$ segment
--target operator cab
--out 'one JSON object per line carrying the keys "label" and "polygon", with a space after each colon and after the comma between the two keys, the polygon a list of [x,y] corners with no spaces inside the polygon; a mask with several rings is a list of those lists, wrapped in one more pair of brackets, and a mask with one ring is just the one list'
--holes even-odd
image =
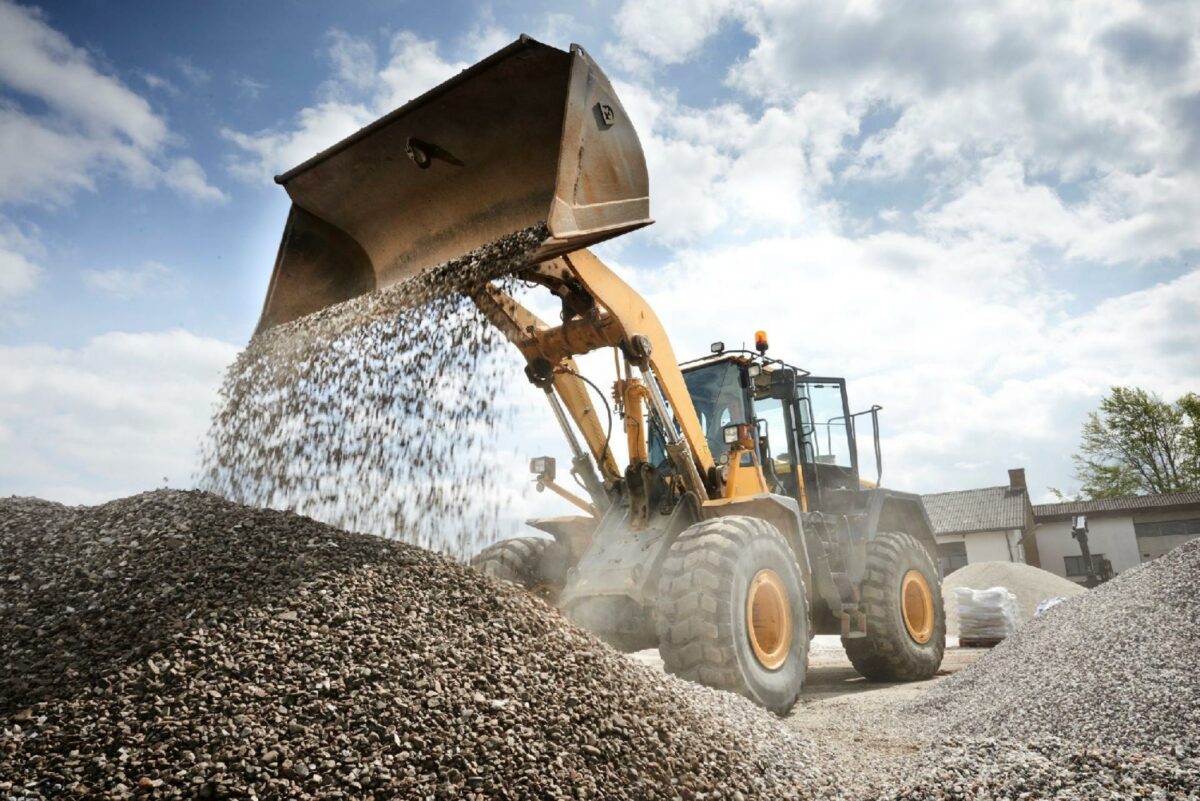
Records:
{"label": "operator cab", "polygon": [[[880,471],[877,407],[853,415],[849,410],[844,379],[812,376],[806,371],[765,355],[766,338],[760,331],[759,352],[743,350],[726,351],[721,343],[714,343],[713,355],[681,365],[684,379],[713,457],[721,469],[728,461],[730,450],[725,438],[726,427],[740,424],[753,426],[764,476],[772,492],[793,498],[809,511],[837,505],[834,498],[838,491],[861,489],[855,419],[866,414],[871,417],[877,464],[877,475]],[[795,478],[798,474],[803,476],[803,488]]]}

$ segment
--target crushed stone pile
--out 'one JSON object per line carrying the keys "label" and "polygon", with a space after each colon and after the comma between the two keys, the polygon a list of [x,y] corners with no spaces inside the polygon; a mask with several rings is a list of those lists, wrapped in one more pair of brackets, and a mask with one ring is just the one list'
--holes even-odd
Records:
{"label": "crushed stone pile", "polygon": [[942,588],[949,636],[959,636],[959,625],[957,605],[954,590],[960,588],[984,590],[996,587],[1004,587],[1014,594],[1017,602],[1018,624],[1023,624],[1034,617],[1038,603],[1046,599],[1058,597],[1070,598],[1088,591],[1083,586],[1039,568],[1020,563],[991,561],[969,564],[956,570],[943,579]]}
{"label": "crushed stone pile", "polygon": [[1051,740],[1025,746],[995,739],[985,739],[959,743],[942,743],[910,758],[907,769],[895,768],[894,786],[902,788],[863,793],[863,798],[923,801],[930,799],[960,799],[1042,801],[1084,801],[1142,799],[1200,799],[1200,759],[1113,749],[1083,749]]}
{"label": "crushed stone pile", "polygon": [[1099,587],[1056,606],[1026,624],[977,663],[933,687],[912,709],[913,713],[931,718],[931,727],[946,737],[986,737],[1021,742],[1050,737],[1080,748],[1116,749],[1184,757],[1200,755],[1200,539],[1181,545],[1161,558],[1127,571]]}
{"label": "crushed stone pile", "polygon": [[504,533],[498,529],[500,514],[512,498],[503,463],[496,455],[496,433],[505,423],[507,410],[494,402],[496,392],[521,370],[502,333],[488,323],[468,296],[490,280],[511,291],[514,273],[525,267],[548,233],[544,223],[516,232],[399,284],[383,288],[258,333],[227,371],[208,436],[202,446],[196,486],[240,503],[295,511],[342,528],[397,539],[466,558]]}
{"label": "crushed stone pile", "polygon": [[94,507],[68,507],[30,499],[0,499],[0,783],[0,797],[307,798],[628,799],[766,799],[836,795],[839,778],[812,744],[742,698],[693,686],[639,666],[571,626],[542,602],[423,549],[370,536],[349,534],[291,513],[247,508],[206,493],[161,490]]}

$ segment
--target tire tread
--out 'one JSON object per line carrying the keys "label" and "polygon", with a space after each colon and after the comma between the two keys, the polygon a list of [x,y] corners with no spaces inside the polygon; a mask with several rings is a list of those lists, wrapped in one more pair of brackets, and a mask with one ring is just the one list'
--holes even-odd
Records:
{"label": "tire tread", "polygon": [[897,631],[897,607],[900,602],[899,594],[890,590],[897,584],[897,565],[905,553],[919,554],[929,572],[936,579],[930,587],[940,607],[940,585],[936,580],[937,572],[926,548],[915,538],[905,532],[882,532],[869,544],[866,571],[861,587],[861,594],[866,611],[868,635],[862,638],[842,639],[846,654],[857,671],[870,681],[915,681],[931,677],[940,665],[945,646],[945,614],[937,615],[933,637],[935,659],[927,652],[915,652],[912,648],[901,647],[901,638],[909,637],[901,622]]}

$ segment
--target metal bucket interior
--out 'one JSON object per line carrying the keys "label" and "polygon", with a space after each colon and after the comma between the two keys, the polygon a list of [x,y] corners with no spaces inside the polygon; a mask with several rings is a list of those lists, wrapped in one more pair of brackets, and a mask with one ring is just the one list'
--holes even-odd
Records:
{"label": "metal bucket interior", "polygon": [[641,143],[605,75],[578,45],[566,52],[524,37],[276,179],[293,200],[258,330],[296,318],[379,287],[394,284],[514,232],[545,222],[550,233],[537,255],[538,260],[565,253],[649,224],[648,180]]}

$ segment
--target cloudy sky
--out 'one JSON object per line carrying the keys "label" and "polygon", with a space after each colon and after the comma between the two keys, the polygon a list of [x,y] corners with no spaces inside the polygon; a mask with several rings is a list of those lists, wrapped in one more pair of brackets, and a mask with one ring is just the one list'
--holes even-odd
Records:
{"label": "cloudy sky", "polygon": [[[583,43],[613,79],[648,154],[656,225],[600,248],[656,305],[682,354],[702,354],[713,339],[739,342],[766,328],[775,352],[818,374],[847,375],[853,407],[882,404],[886,484],[924,492],[1003,484],[1008,467],[1025,466],[1037,501],[1051,485],[1073,490],[1070,459],[1084,417],[1111,384],[1139,384],[1173,398],[1200,385],[1200,6],[1193,2],[921,3],[686,0],[616,3],[211,2],[199,5],[93,0],[27,5],[0,0],[0,491],[88,503],[163,484],[186,486],[221,372],[254,328],[288,205],[271,178],[525,32],[554,46]],[[546,433],[532,410],[521,417],[539,448]]]}

